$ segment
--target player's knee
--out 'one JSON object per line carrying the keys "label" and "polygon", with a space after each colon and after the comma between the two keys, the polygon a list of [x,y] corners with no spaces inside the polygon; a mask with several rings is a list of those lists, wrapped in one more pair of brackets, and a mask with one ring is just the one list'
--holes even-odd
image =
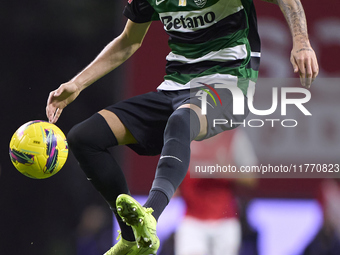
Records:
{"label": "player's knee", "polygon": [[67,137],[68,146],[73,149],[74,147],[75,149],[78,143],[79,138],[80,138],[77,131],[78,127],[79,124],[75,125],[77,126],[72,127],[70,131],[68,132]]}
{"label": "player's knee", "polygon": [[67,136],[67,140],[70,148],[74,153],[74,151],[97,150],[105,150],[109,147],[117,145],[117,141],[111,130],[102,116],[97,113],[86,120],[74,126],[69,132]]}
{"label": "player's knee", "polygon": [[188,126],[190,123],[190,117],[189,119],[190,113],[190,109],[188,108],[182,108],[173,112],[173,113],[169,118],[167,123],[167,127],[174,128],[179,128],[184,126]]}
{"label": "player's knee", "polygon": [[190,139],[190,142],[191,141],[196,138],[200,131],[200,124],[199,119],[197,115],[194,111],[189,108],[182,108],[178,109],[169,117],[165,131],[165,136],[172,137],[177,137],[180,133],[181,135],[181,139]]}
{"label": "player's knee", "polygon": [[88,141],[88,137],[89,137],[86,130],[87,130],[86,126],[87,125],[82,122],[72,127],[72,129],[68,132],[67,137],[68,145],[72,151],[86,148],[86,147],[90,146],[90,141]]}

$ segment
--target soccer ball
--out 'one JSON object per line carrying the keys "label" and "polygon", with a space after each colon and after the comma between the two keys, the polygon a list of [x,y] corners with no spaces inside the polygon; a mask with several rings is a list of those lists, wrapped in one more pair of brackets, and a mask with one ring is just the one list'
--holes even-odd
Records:
{"label": "soccer ball", "polygon": [[38,179],[44,179],[52,176],[60,170],[66,162],[68,154],[68,145],[64,134],[57,126],[45,121],[38,120],[34,121],[31,121],[21,126],[14,134],[11,139],[9,147],[9,152],[12,163],[19,172],[31,178]]}

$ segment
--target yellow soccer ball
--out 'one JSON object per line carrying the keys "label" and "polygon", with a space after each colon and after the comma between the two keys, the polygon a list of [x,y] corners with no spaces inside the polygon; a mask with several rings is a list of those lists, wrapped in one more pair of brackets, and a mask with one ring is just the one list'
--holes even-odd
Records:
{"label": "yellow soccer ball", "polygon": [[38,179],[44,179],[55,175],[63,166],[67,160],[68,152],[68,147],[65,135],[57,126],[48,122],[39,120],[31,121],[21,126],[13,135],[10,142],[9,149],[10,159],[17,170],[21,173],[31,178]]}

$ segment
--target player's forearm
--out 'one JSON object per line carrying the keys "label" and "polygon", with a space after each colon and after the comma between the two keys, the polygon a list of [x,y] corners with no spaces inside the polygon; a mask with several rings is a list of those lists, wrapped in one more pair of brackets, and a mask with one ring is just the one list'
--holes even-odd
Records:
{"label": "player's forearm", "polygon": [[306,18],[304,10],[300,0],[277,0],[278,4],[286,19],[288,24],[291,31],[293,41],[293,45],[297,45],[302,48],[310,48],[310,45],[308,35]]}
{"label": "player's forearm", "polygon": [[81,91],[102,77],[116,68],[129,58],[140,46],[140,44],[134,43],[135,44],[130,44],[125,40],[124,36],[121,35],[108,44],[102,51],[95,59],[94,61],[90,63],[87,67],[71,80],[73,82],[77,85],[80,91]]}

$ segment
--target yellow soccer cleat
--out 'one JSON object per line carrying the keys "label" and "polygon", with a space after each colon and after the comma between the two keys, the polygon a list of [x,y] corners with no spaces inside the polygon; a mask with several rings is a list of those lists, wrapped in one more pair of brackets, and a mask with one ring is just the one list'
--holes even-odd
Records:
{"label": "yellow soccer cleat", "polygon": [[160,244],[159,239],[156,233],[156,227],[157,223],[156,219],[152,216],[153,208],[146,208],[142,206],[134,199],[130,195],[123,194],[117,197],[116,204],[117,212],[122,219],[127,225],[132,227],[135,237],[137,244],[137,246],[140,251],[141,252],[137,254],[149,255],[150,254],[156,254]]}
{"label": "yellow soccer cleat", "polygon": [[135,241],[129,241],[125,240],[122,238],[121,237],[120,231],[119,230],[119,235],[117,239],[117,240],[120,239],[111,249],[107,251],[104,255],[135,255],[140,254]]}

